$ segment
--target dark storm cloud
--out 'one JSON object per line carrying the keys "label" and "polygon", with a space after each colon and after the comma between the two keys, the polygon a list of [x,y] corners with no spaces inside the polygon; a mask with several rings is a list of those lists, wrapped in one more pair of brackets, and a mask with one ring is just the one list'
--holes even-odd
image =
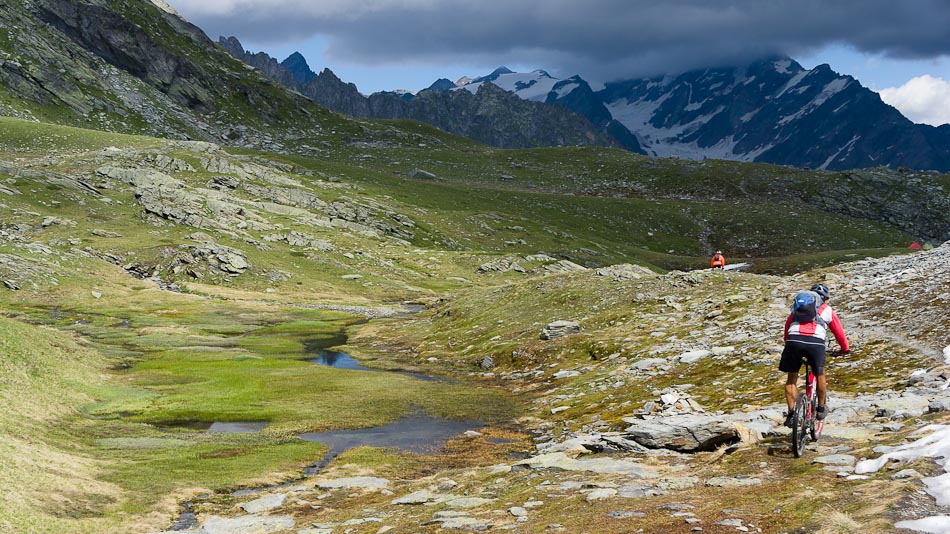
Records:
{"label": "dark storm cloud", "polygon": [[543,66],[563,74],[580,73],[588,77],[604,79],[678,71],[703,66],[729,65],[770,54],[801,54],[832,43],[846,44],[864,52],[899,58],[924,58],[950,54],[950,2],[939,0],[654,0],[442,0],[323,0],[315,2],[300,0],[171,0],[181,13],[213,35],[237,35],[242,39],[261,43],[288,44],[319,34],[328,40],[327,57],[366,64],[408,60],[453,63],[513,63]]}

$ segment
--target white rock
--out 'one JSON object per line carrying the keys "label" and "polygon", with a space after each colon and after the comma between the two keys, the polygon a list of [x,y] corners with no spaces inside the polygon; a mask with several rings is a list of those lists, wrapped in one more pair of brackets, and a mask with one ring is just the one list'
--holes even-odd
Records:
{"label": "white rock", "polygon": [[394,504],[422,504],[430,502],[441,502],[452,496],[442,494],[438,494],[425,490],[420,490],[396,499],[391,502]]}
{"label": "white rock", "polygon": [[561,452],[547,454],[543,454],[519,462],[515,465],[525,465],[535,469],[550,469],[566,471],[586,471],[607,474],[624,474],[632,477],[645,478],[659,478],[658,474],[646,466],[627,460],[602,457],[574,459]]}
{"label": "white rock", "polygon": [[703,359],[712,355],[712,351],[708,350],[692,350],[694,351],[689,351],[679,356],[680,363],[691,364],[699,361]]}
{"label": "white rock", "polygon": [[462,497],[457,499],[447,500],[444,504],[446,507],[454,509],[463,509],[479,507],[493,502],[493,499],[488,499],[476,497]]}
{"label": "white rock", "polygon": [[384,478],[370,477],[351,477],[326,480],[317,480],[316,487],[323,489],[350,489],[354,488],[369,489],[380,489],[388,487],[390,481]]}
{"label": "white rock", "polygon": [[293,527],[295,523],[292,518],[283,516],[261,516],[249,515],[235,518],[228,518],[212,517],[207,520],[199,531],[203,534],[267,534],[284,531]]}
{"label": "white rock", "polygon": [[483,531],[491,528],[492,524],[486,521],[470,517],[460,517],[449,519],[442,523],[441,529],[458,530],[464,530]]}
{"label": "white rock", "polygon": [[817,463],[835,466],[853,466],[857,459],[853,456],[845,454],[836,454],[834,455],[822,456],[814,458],[813,463]]}
{"label": "white rock", "polygon": [[241,506],[247,513],[254,514],[274,509],[280,507],[287,501],[287,494],[275,494],[273,495],[268,495],[243,504]]}
{"label": "white rock", "polygon": [[552,376],[555,379],[560,379],[574,377],[579,376],[581,373],[577,371],[569,370],[563,370],[556,373]]}
{"label": "white rock", "polygon": [[588,493],[586,497],[587,502],[592,502],[607,499],[616,496],[618,492],[616,489],[610,488],[598,488]]}

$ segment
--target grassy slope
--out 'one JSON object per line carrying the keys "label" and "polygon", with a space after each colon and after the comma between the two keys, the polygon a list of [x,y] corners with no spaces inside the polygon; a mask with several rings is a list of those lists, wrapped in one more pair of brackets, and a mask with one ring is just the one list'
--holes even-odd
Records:
{"label": "grassy slope", "polygon": [[4,437],[0,452],[0,520],[0,532],[53,532],[57,531],[100,532],[115,526],[114,519],[91,516],[84,519],[83,515],[116,501],[122,492],[118,487],[101,479],[102,464],[82,454],[70,440],[61,440],[51,436],[55,429],[78,415],[75,407],[92,400],[92,388],[103,380],[101,373],[103,357],[96,352],[57,332],[22,324],[7,318],[0,318],[0,401],[5,407],[0,418],[0,432]]}
{"label": "grassy slope", "polygon": [[[780,205],[771,200],[766,192],[749,192],[749,183],[766,184],[794,171],[796,183],[804,187],[819,176],[783,168],[757,165],[725,171],[716,167],[729,162],[716,162],[694,169],[691,162],[659,162],[621,151],[592,148],[525,151],[495,151],[419,126],[406,134],[427,140],[423,147],[359,149],[341,144],[330,157],[306,158],[273,155],[325,176],[339,177],[355,186],[361,197],[379,199],[415,219],[424,230],[416,245],[440,249],[446,237],[474,250],[493,254],[546,252],[601,264],[634,261],[672,265],[703,264],[708,248],[717,246],[738,255],[783,256],[794,253],[867,248],[903,244],[911,237],[884,225],[820,211],[803,204]],[[21,157],[52,152],[63,155],[110,145],[143,147],[162,145],[162,141],[116,136],[45,125],[35,130],[27,123],[3,118],[3,151]],[[603,182],[618,184],[639,194],[616,197],[584,194],[591,180],[587,169],[599,167]],[[416,167],[434,171],[441,179],[434,181],[411,179],[404,175]],[[212,173],[176,176],[195,184],[207,180]],[[710,182],[719,182],[720,192],[711,191]],[[509,160],[519,162],[513,170],[504,164]],[[70,162],[66,159],[61,170],[70,171]],[[733,195],[731,185],[744,191]],[[508,244],[523,238],[527,244]],[[317,190],[328,201],[328,191]],[[312,179],[295,177],[305,183]]]}

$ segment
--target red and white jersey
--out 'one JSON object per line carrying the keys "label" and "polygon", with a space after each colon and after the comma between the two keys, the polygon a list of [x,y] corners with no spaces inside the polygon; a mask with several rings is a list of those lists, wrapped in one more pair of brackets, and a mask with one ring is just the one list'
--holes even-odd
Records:
{"label": "red and white jersey", "polygon": [[828,304],[824,303],[819,309],[818,314],[827,326],[827,328],[818,321],[803,323],[795,321],[792,314],[789,315],[786,321],[783,340],[788,342],[789,336],[794,336],[793,339],[800,339],[804,337],[816,338],[823,343],[827,336],[828,329],[835,337],[842,351],[849,351],[848,342],[842,324],[833,309]]}

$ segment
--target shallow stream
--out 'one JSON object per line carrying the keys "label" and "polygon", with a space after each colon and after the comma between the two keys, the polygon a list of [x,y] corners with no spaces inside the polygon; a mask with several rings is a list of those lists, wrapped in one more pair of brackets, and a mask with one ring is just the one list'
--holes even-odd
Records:
{"label": "shallow stream", "polygon": [[[396,448],[415,453],[434,453],[448,440],[454,436],[482,426],[479,421],[460,421],[428,416],[419,412],[387,424],[372,428],[350,429],[305,433],[298,436],[303,440],[325,444],[328,448],[327,454],[319,462],[304,469],[303,478],[316,475],[337,456],[349,449],[362,446]],[[332,350],[316,341],[305,343],[308,352],[316,357],[308,361],[317,364],[354,372],[393,372],[421,380],[447,382],[451,379],[403,371],[388,371],[364,367],[347,353]],[[231,423],[203,423],[201,427],[192,427],[211,432],[233,433],[238,432],[258,432],[266,426],[267,422],[237,422]],[[182,513],[172,526],[172,530],[187,530],[197,526],[197,519],[192,510],[193,502],[184,503]],[[233,492],[233,496],[243,496],[275,489],[274,487],[244,489]],[[285,486],[300,481],[298,480],[280,485]]]}

